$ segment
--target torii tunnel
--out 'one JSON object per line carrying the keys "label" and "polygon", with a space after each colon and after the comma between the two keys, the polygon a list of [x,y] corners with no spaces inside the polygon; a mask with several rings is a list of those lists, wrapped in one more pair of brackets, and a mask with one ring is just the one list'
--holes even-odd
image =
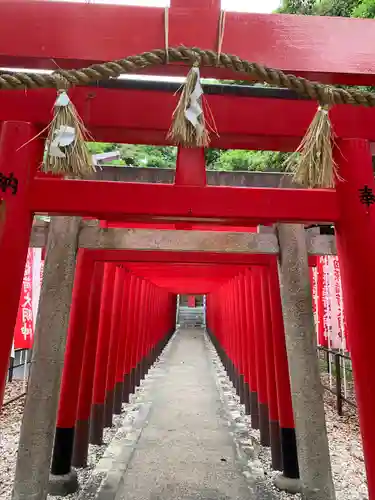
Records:
{"label": "torii tunnel", "polygon": [[[173,183],[125,182],[114,179],[74,180],[40,173],[44,150],[44,132],[57,94],[54,89],[0,90],[0,179],[17,178],[17,191],[1,183],[0,200],[0,315],[1,319],[0,398],[2,402],[27,252],[30,243],[46,247],[46,265],[37,324],[36,347],[41,354],[30,375],[42,375],[43,359],[54,373],[45,379],[42,389],[27,396],[26,409],[40,425],[49,420],[42,448],[34,455],[33,431],[21,435],[23,446],[17,458],[27,464],[18,471],[19,498],[26,499],[47,489],[50,460],[53,448],[52,473],[56,476],[68,474],[72,466],[86,466],[88,443],[101,442],[103,429],[154,363],[176,329],[176,294],[204,294],[207,298],[207,330],[255,426],[260,428],[262,444],[271,444],[273,466],[287,478],[307,480],[306,470],[319,466],[319,450],[329,449],[322,435],[306,436],[307,420],[300,417],[301,403],[308,412],[317,395],[308,391],[293,371],[296,362],[303,371],[306,358],[301,346],[314,328],[309,271],[317,255],[338,253],[370,499],[375,500],[374,351],[375,223],[374,206],[364,206],[359,194],[362,189],[375,190],[371,150],[375,137],[375,109],[337,104],[330,113],[335,134],[334,157],[341,180],[333,189],[298,189],[286,178],[284,188],[260,175],[249,187],[207,181],[204,149],[179,147]],[[166,9],[32,0],[0,0],[0,66],[11,68],[77,68],[134,55],[162,47],[202,47],[218,52],[217,35],[220,12],[220,0],[171,0],[166,31]],[[228,13],[220,51],[304,77],[334,84],[373,85],[375,75],[375,20]],[[316,103],[286,90],[246,86],[241,90],[206,86],[207,100],[219,134],[212,134],[212,148],[295,151],[316,112]],[[173,86],[109,80],[104,84],[71,88],[71,98],[95,141],[138,144],[171,145],[167,136],[176,102]],[[175,63],[144,70],[143,74],[186,75],[187,64]],[[223,79],[244,78],[226,67],[202,67],[202,76]],[[48,236],[32,223],[35,213],[52,216]],[[311,225],[334,225],[335,236],[312,234],[304,229]],[[52,345],[50,339],[59,333],[61,344]],[[289,344],[284,339],[293,338],[299,340]]]}

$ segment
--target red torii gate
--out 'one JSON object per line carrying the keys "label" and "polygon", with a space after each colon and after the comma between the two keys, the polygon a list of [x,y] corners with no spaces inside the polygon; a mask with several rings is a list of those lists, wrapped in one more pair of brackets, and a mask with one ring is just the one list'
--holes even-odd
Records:
{"label": "red torii gate", "polygon": [[[370,356],[375,346],[374,337],[370,334],[373,322],[375,270],[375,229],[374,214],[360,203],[358,190],[366,186],[375,191],[369,142],[374,140],[375,115],[373,110],[337,106],[332,113],[337,140],[335,155],[344,182],[337,183],[336,190],[299,190],[215,187],[207,187],[200,181],[193,185],[151,185],[53,179],[36,173],[42,157],[42,141],[31,141],[27,146],[20,148],[36,135],[48,121],[54,95],[50,90],[26,92],[10,91],[0,93],[0,172],[7,176],[12,171],[20,183],[16,196],[9,191],[3,193],[0,208],[0,257],[3,267],[0,295],[3,344],[0,354],[0,387],[2,392],[10,349],[33,213],[74,214],[111,220],[175,221],[181,218],[213,220],[220,225],[251,225],[276,221],[321,222],[335,223],[354,370],[370,497],[375,495],[375,433],[373,423],[375,407],[372,391],[373,370]],[[0,0],[0,64],[4,66],[54,69],[57,62],[60,67],[82,67],[94,62],[107,61],[164,46],[164,9],[56,3],[47,1]],[[222,51],[300,75],[332,83],[373,84],[375,64],[371,48],[375,39],[372,21],[312,17],[256,15],[228,13]],[[210,96],[209,100],[220,134],[213,142],[212,146],[261,149],[292,150],[297,145],[313,114],[314,104],[303,102]],[[77,107],[97,140],[163,144],[173,105],[172,97],[159,93],[88,88],[74,90],[72,97],[77,96]],[[199,46],[216,50],[220,0],[171,0],[169,45]],[[204,68],[201,74],[213,77],[234,78],[230,71],[217,68]],[[182,65],[174,64],[157,69],[164,74],[180,74],[187,71]],[[186,152],[187,162],[180,162],[180,171],[188,167],[190,152]],[[193,162],[201,170],[205,164],[195,156]],[[137,99],[143,104],[138,109],[129,105]]]}

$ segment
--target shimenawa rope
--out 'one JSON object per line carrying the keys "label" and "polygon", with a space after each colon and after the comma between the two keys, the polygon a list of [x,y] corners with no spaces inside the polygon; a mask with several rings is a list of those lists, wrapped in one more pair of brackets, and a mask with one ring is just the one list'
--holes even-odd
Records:
{"label": "shimenawa rope", "polygon": [[375,93],[356,89],[344,89],[310,81],[304,78],[286,74],[280,70],[270,68],[256,63],[252,63],[233,55],[206,50],[194,47],[190,48],[182,46],[174,48],[169,48],[167,55],[165,49],[157,49],[134,56],[130,56],[120,60],[93,65],[86,68],[66,70],[60,69],[49,75],[20,73],[0,74],[0,89],[43,88],[57,88],[62,77],[72,86],[83,85],[118,77],[122,74],[133,73],[151,66],[164,65],[166,61],[187,63],[191,66],[197,64],[202,67],[220,67],[229,69],[236,73],[243,73],[255,81],[267,83],[272,86],[286,88],[294,91],[300,95],[317,101],[322,105],[345,104],[369,106],[375,106]]}

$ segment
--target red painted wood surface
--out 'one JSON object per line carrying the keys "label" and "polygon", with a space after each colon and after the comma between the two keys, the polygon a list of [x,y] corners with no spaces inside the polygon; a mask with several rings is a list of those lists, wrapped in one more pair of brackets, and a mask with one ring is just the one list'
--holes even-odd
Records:
{"label": "red painted wood surface", "polygon": [[[104,221],[100,221],[101,227],[114,228],[131,228],[161,230],[181,230],[180,226],[172,223],[160,224],[142,222],[122,222]],[[229,226],[219,226],[204,224],[186,224],[185,229],[182,230],[206,231],[225,232],[257,232],[257,226]]]}
{"label": "red painted wood surface", "polygon": [[205,153],[204,148],[190,148],[178,147],[176,166],[175,181],[175,185],[198,186],[204,187],[206,184],[206,176]]}
{"label": "red painted wood surface", "polygon": [[100,312],[98,330],[98,341],[96,354],[95,371],[93,382],[93,387],[92,404],[104,404],[106,391],[106,379],[108,371],[108,360],[110,340],[110,333],[112,318],[112,309],[114,289],[114,283],[116,267],[111,262],[104,264],[104,272],[103,283],[100,307]]}
{"label": "red painted wood surface", "polygon": [[[121,333],[121,317],[123,302],[123,294],[125,278],[125,270],[121,267],[117,267],[115,273],[112,307],[111,315],[112,315],[110,332],[110,340],[108,358],[108,362],[106,382],[106,396],[108,392],[114,390],[116,379],[117,361],[119,353],[119,349]],[[106,400],[106,406],[108,403]]]}
{"label": "red painted wood surface", "polygon": [[[212,147],[239,149],[294,151],[305,133],[316,111],[316,103],[311,101],[296,101],[222,95],[210,95],[206,98],[214,117],[219,136],[212,134]],[[70,95],[80,115],[94,138],[99,141],[141,144],[170,144],[166,137],[171,124],[171,119],[178,97],[169,92],[132,90],[97,89],[84,87],[78,87],[71,90]],[[7,120],[16,120],[33,122],[41,129],[45,128],[51,120],[51,112],[56,95],[53,89],[17,91],[0,91],[0,122]],[[345,138],[360,137],[375,142],[375,109],[345,105],[334,106],[330,114],[336,136]],[[127,112],[118,112],[123,109]]]}
{"label": "red painted wood surface", "polygon": [[0,261],[2,265],[2,273],[0,281],[0,306],[1,328],[0,370],[0,410],[3,401],[6,378],[20,298],[20,294],[32,226],[32,215],[29,210],[28,203],[28,197],[31,181],[42,158],[42,149],[38,141],[32,141],[36,131],[30,123],[8,122],[2,127],[0,139],[0,173],[8,178],[12,172],[18,180],[18,189],[15,195],[10,188],[0,195],[3,199],[0,217]]}
{"label": "red painted wood surface", "polygon": [[270,298],[269,275],[269,267],[263,267],[261,271],[261,290],[264,332],[264,336],[263,340],[265,349],[265,361],[267,380],[267,397],[270,422],[278,422],[278,409],[277,402],[276,377],[274,355],[274,347],[272,333],[273,324],[272,322]]}
{"label": "red painted wood surface", "polygon": [[194,308],[196,304],[195,296],[193,295],[192,295],[188,297],[188,307],[190,308]]}
{"label": "red painted wood surface", "polygon": [[375,182],[370,149],[365,140],[338,141],[335,157],[341,175],[346,182],[337,182],[337,190],[341,211],[341,221],[336,227],[336,236],[342,284],[345,315],[349,333],[350,350],[352,362],[358,411],[362,437],[370,500],[375,499],[375,430],[373,422],[375,410],[375,401],[373,395],[373,389],[375,381],[372,354],[375,348],[375,338],[373,334],[374,322],[375,270],[375,213],[373,204],[369,207],[361,203],[360,190],[366,186],[373,194],[375,190]]}
{"label": "red painted wood surface", "polygon": [[276,380],[278,412],[280,427],[286,429],[294,429],[294,418],[291,395],[287,354],[285,340],[285,334],[282,309],[277,264],[275,260],[270,267],[269,277],[270,309],[272,328],[272,336],[274,348],[274,359],[276,374]]}
{"label": "red painted wood surface", "polygon": [[72,298],[72,302],[69,320],[69,325],[60,393],[57,426],[61,428],[73,428],[76,421],[79,394],[81,375],[85,357],[85,345],[87,333],[88,315],[90,293],[86,293],[91,287],[95,263],[91,260],[85,258],[86,249],[79,249],[77,256],[77,261]]}
{"label": "red painted wood surface", "polygon": [[119,219],[126,214],[127,218],[138,217],[149,218],[153,216],[163,217],[212,218],[221,225],[224,220],[230,220],[235,226],[246,220],[258,223],[275,221],[322,222],[335,222],[338,218],[338,211],[336,203],[336,193],[332,190],[300,190],[268,188],[217,187],[211,186],[203,187],[179,186],[159,184],[125,183],[102,181],[87,181],[48,179],[34,179],[30,195],[30,208],[32,212],[67,214],[76,214],[103,219]]}
{"label": "red painted wood surface", "polygon": [[[164,31],[164,9],[61,2],[18,0],[1,0],[0,5],[0,62],[1,66],[14,65],[31,67],[56,68],[56,63],[61,67],[84,66],[92,62],[116,59],[165,46]],[[375,40],[374,21],[370,20],[324,17],[234,13],[228,11],[222,50],[239,56],[245,59],[313,78],[333,82],[357,84],[374,84],[375,64],[372,51]],[[169,45],[198,46],[213,50],[217,50],[218,8],[196,8],[197,2],[193,4],[180,0],[169,12]],[[209,70],[206,74],[228,78],[232,77],[231,72],[215,69]],[[163,74],[169,73],[180,68],[162,67]]]}

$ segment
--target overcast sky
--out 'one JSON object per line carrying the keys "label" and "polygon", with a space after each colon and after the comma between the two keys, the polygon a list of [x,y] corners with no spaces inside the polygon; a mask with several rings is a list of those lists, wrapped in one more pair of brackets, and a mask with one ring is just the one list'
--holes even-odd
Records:
{"label": "overcast sky", "polygon": [[[222,0],[222,5],[225,10],[249,12],[270,13],[280,6],[281,0]],[[82,2],[87,1],[93,3],[125,4],[133,5],[156,6],[165,6],[169,4],[170,0],[63,0],[66,1],[80,1]]]}

